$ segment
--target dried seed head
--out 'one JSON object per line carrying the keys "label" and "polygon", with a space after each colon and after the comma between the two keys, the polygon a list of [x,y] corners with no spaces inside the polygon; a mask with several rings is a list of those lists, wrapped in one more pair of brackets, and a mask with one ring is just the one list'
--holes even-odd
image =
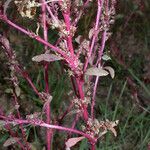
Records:
{"label": "dried seed head", "polygon": [[88,134],[90,134],[92,136],[97,138],[102,136],[108,132],[109,129],[114,135],[115,137],[117,134],[117,133],[115,129],[113,128],[118,125],[118,120],[113,122],[112,122],[108,120],[104,121],[99,121],[96,119],[92,120],[90,117],[87,122],[86,126],[82,126],[84,127],[83,130],[84,131]]}

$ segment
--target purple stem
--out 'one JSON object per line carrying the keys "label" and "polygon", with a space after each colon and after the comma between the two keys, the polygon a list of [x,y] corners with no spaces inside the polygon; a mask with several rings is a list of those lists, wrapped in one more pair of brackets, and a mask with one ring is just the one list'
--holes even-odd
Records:
{"label": "purple stem", "polygon": [[0,15],[0,19],[1,19],[7,23],[11,26],[24,33],[36,40],[41,43],[50,48],[61,55],[65,60],[68,64],[72,70],[76,70],[76,66],[77,68],[76,63],[77,63],[75,59],[71,57],[70,57],[66,54],[67,53],[63,51],[57,47],[54,46],[40,37],[41,36],[35,35],[35,33],[28,31],[17,25],[10,21],[6,16],[2,15]]}
{"label": "purple stem", "polygon": [[19,69],[19,71],[24,78],[26,79],[33,90],[39,97],[41,97],[38,90],[37,89],[33,83],[31,79],[28,75],[27,72],[23,71],[18,67],[17,69]]}
{"label": "purple stem", "polygon": [[[69,35],[67,37],[67,42],[68,48],[71,53],[71,55],[74,59],[74,57],[75,56],[72,42],[72,36],[70,35],[70,29],[71,25],[70,20],[71,19],[70,14],[70,8],[66,8],[68,9],[64,12],[62,12],[66,26],[66,29],[69,33]],[[83,88],[84,81],[80,80],[81,79],[76,78],[77,86],[79,93],[80,99],[83,100],[84,100],[84,93],[82,88]],[[83,110],[83,117],[86,122],[88,120],[88,116],[87,107],[84,105],[82,106]],[[59,4],[62,5],[62,2],[59,1]]]}
{"label": "purple stem", "polygon": [[107,33],[106,30],[103,32],[102,39],[101,46],[99,50],[98,57],[97,61],[95,66],[96,66],[100,63],[101,65],[101,60],[105,46]]}
{"label": "purple stem", "polygon": [[73,22],[72,25],[76,26],[79,20],[83,14],[85,9],[89,3],[90,1],[91,0],[87,0],[83,5],[83,7],[82,5],[79,11],[79,14],[78,15]]}
{"label": "purple stem", "polygon": [[74,104],[72,102],[67,109],[63,114],[60,118],[59,116],[59,119],[58,119],[60,123],[61,123],[65,116],[69,113],[72,108]]}
{"label": "purple stem", "polygon": [[[69,35],[66,37],[67,41],[67,45],[69,50],[71,54],[71,56],[74,56],[74,50],[72,42],[72,37],[70,29],[71,28],[71,24],[70,19],[71,21],[70,13],[70,9],[69,6],[65,12],[62,11],[62,15],[63,15],[66,27],[67,32],[68,30]],[[59,1],[59,4],[62,5],[64,5],[62,3],[64,2]]]}
{"label": "purple stem", "polygon": [[[42,6],[42,19],[43,27],[44,39],[47,43],[48,39],[48,30],[46,24],[46,9],[45,0],[41,0]],[[46,63],[44,67],[45,77],[44,76],[45,80],[45,89],[46,93],[49,93],[49,88],[48,73],[48,65],[50,64]],[[45,107],[46,107],[46,123],[49,124],[50,124],[51,118],[51,114],[50,103],[47,103]],[[47,128],[46,137],[47,135],[46,141],[47,139],[47,150],[50,150],[51,148],[51,147],[52,131],[48,129]],[[47,50],[47,46],[45,44],[45,51]]]}
{"label": "purple stem", "polygon": [[54,15],[49,6],[46,4],[46,8],[50,15],[53,20],[57,22],[58,20]]}
{"label": "purple stem", "polygon": [[99,77],[97,75],[94,86],[92,99],[91,110],[91,116],[93,120],[94,118],[94,109],[95,103],[95,99],[97,88]]}
{"label": "purple stem", "polygon": [[[26,145],[27,150],[30,150],[29,146],[26,139],[26,135],[22,125],[18,126],[20,127],[22,133],[23,139]],[[15,104],[16,105],[18,105],[18,101],[17,97],[15,93],[15,90],[13,93]],[[21,116],[18,108],[16,109],[17,113],[18,119],[21,119]]]}
{"label": "purple stem", "polygon": [[64,19],[66,26],[67,32],[68,30],[69,34],[67,37],[67,43],[69,51],[70,51],[72,56],[74,56],[74,51],[72,41],[72,36],[70,34],[71,34],[70,31],[71,33],[70,28],[71,25],[70,20],[70,13],[69,12],[67,13],[63,13]]}
{"label": "purple stem", "polygon": [[32,37],[32,38],[37,40],[39,42],[47,46],[57,52],[63,56],[65,56],[65,53],[62,51],[60,51],[62,50],[56,47],[44,40],[39,36],[32,32],[26,30],[16,24],[15,24],[11,21],[5,16],[0,16],[0,20],[1,19],[7,23],[11,26],[22,32],[26,34],[30,37]]}
{"label": "purple stem", "polygon": [[[96,62],[95,66],[101,66],[101,60],[105,46],[106,40],[107,32],[108,31],[104,30],[102,36],[101,46],[99,50],[97,62]],[[96,77],[95,84],[94,86],[92,99],[91,112],[92,119],[94,119],[94,113],[95,99],[97,87],[98,83],[99,77]],[[108,11],[108,1],[106,1],[107,3],[106,8],[107,6],[106,10],[106,14]]]}
{"label": "purple stem", "polygon": [[96,148],[95,147],[95,143],[91,143],[91,150],[95,150]]}
{"label": "purple stem", "polygon": [[29,124],[35,126],[45,127],[50,129],[54,129],[70,132],[75,133],[83,136],[89,140],[90,142],[94,143],[98,140],[94,138],[90,136],[90,135],[78,130],[69,128],[56,125],[52,125],[45,123],[41,122],[43,121],[34,120],[30,120],[14,119],[15,118],[11,119],[4,116],[1,116],[0,114],[0,117],[1,119],[6,121],[6,124]]}
{"label": "purple stem", "polygon": [[91,56],[92,52],[95,42],[96,39],[98,35],[97,32],[99,26],[100,18],[102,11],[103,4],[104,0],[100,0],[102,1],[98,0],[98,9],[96,18],[96,22],[94,30],[94,34],[92,40],[91,46],[90,47],[88,56],[85,62],[84,69],[84,71],[86,71],[89,61],[89,60]]}
{"label": "purple stem", "polygon": [[[83,100],[84,100],[84,96],[85,98],[83,88],[84,81],[80,80],[82,79],[76,78],[77,85],[79,93],[80,99]],[[82,105],[83,113],[83,117],[86,122],[88,119],[88,114],[87,107],[84,105]]]}

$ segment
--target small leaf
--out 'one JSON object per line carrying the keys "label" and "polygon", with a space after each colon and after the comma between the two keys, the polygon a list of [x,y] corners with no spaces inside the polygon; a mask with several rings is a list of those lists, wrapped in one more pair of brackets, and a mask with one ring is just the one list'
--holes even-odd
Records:
{"label": "small leaf", "polygon": [[118,19],[123,19],[124,17],[124,15],[122,14],[118,14],[118,16],[117,14],[115,18]]}
{"label": "small leaf", "polygon": [[101,76],[107,76],[109,73],[105,70],[102,68],[92,67],[88,69],[87,70],[85,73],[87,75]]}
{"label": "small leaf", "polygon": [[113,133],[116,138],[117,134],[116,130],[112,127],[110,127],[109,130]]}
{"label": "small leaf", "polygon": [[82,36],[80,34],[76,39],[75,37],[75,41],[79,44],[81,43],[81,40]]}
{"label": "small leaf", "polygon": [[68,139],[66,143],[65,142],[66,146],[66,149],[70,149],[72,147],[80,141],[84,139],[86,137],[81,136],[83,137],[72,138]]}
{"label": "small leaf", "polygon": [[5,147],[7,147],[13,144],[14,144],[20,140],[20,138],[14,137],[10,137],[12,138],[8,138],[3,145]]}
{"label": "small leaf", "polygon": [[104,68],[109,71],[111,78],[114,78],[115,76],[115,72],[113,68],[109,66],[108,66],[104,67]]}
{"label": "small leaf", "polygon": [[94,28],[92,28],[91,30],[90,28],[89,35],[89,39],[91,39],[94,34]]}
{"label": "small leaf", "polygon": [[4,9],[4,14],[7,15],[6,12],[8,8],[10,3],[12,0],[6,0],[6,2],[5,2],[3,7]]}
{"label": "small leaf", "polygon": [[16,86],[15,89],[16,96],[19,97],[21,92],[20,87],[18,86]]}
{"label": "small leaf", "polygon": [[18,108],[19,110],[20,105],[16,104],[14,108],[17,110]]}
{"label": "small leaf", "polygon": [[48,54],[44,53],[46,54],[41,54],[33,57],[32,60],[33,61],[39,62],[43,61],[50,62],[61,60],[64,58],[61,58],[61,57],[54,54]]}
{"label": "small leaf", "polygon": [[5,126],[6,125],[6,121],[0,120],[0,128]]}
{"label": "small leaf", "polygon": [[104,54],[102,57],[102,59],[106,61],[111,60],[111,59],[108,55]]}
{"label": "small leaf", "polygon": [[9,88],[8,87],[5,91],[5,93],[9,93],[7,94],[13,93],[13,89]]}

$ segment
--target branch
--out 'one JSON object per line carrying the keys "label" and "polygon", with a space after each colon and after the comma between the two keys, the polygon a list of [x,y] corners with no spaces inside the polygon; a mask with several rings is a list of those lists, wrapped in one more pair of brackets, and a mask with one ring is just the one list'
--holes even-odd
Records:
{"label": "branch", "polygon": [[11,124],[15,125],[24,124],[28,124],[30,125],[43,127],[51,129],[55,129],[63,131],[70,132],[84,136],[86,138],[91,142],[95,143],[97,140],[98,139],[95,139],[89,135],[81,131],[74,129],[69,128],[56,125],[51,125],[46,123],[41,120],[29,120],[17,119],[13,118],[13,119],[5,117],[5,116],[0,115],[0,120],[5,122],[5,124]]}

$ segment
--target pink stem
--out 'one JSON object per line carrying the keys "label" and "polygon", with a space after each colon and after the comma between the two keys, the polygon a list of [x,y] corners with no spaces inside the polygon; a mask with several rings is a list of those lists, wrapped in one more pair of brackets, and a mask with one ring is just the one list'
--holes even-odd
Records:
{"label": "pink stem", "polygon": [[61,123],[65,116],[69,113],[72,108],[74,104],[72,102],[67,109],[63,114],[60,118],[59,116],[59,122]]}
{"label": "pink stem", "polygon": [[78,15],[73,22],[72,25],[76,26],[79,20],[83,14],[84,11],[88,4],[89,4],[90,0],[87,0],[81,7],[79,11],[80,11]]}
{"label": "pink stem", "polygon": [[38,90],[37,89],[31,80],[32,79],[28,76],[27,72],[23,71],[19,68],[18,68],[21,73],[22,76],[26,79],[33,90],[39,97],[41,97]]}
{"label": "pink stem", "polygon": [[[17,135],[18,134],[14,133],[14,130],[13,132],[8,124],[7,123],[4,127],[6,128],[6,131],[7,129],[11,137],[17,137]],[[25,148],[23,144],[19,141],[17,141],[17,142],[22,150],[25,150]]]}
{"label": "pink stem", "polygon": [[[41,0],[42,6],[42,19],[43,27],[44,39],[47,43],[48,39],[48,30],[46,24],[46,9],[45,0]],[[44,68],[45,74],[45,89],[46,93],[49,93],[49,89],[48,74],[48,65],[50,64],[46,63]],[[51,114],[50,105],[48,102],[45,107],[46,107],[46,123],[49,124],[50,124],[51,118]],[[46,132],[47,136],[47,139],[46,137],[47,143],[47,150],[50,150],[51,148],[51,144],[52,134],[51,130],[47,129],[47,134]],[[45,44],[45,51],[47,50],[47,46]]]}
{"label": "pink stem", "polygon": [[105,46],[107,33],[106,30],[103,32],[102,39],[102,41],[101,46],[99,50],[98,57],[96,64],[96,66],[100,63],[101,65],[101,60]]}
{"label": "pink stem", "polygon": [[7,23],[11,26],[26,34],[39,42],[50,48],[61,55],[62,57],[63,55],[63,57],[68,64],[72,70],[76,70],[76,60],[72,59],[72,57],[70,57],[66,54],[67,53],[63,51],[57,47],[56,47],[44,40],[39,36],[32,32],[30,32],[20,27],[12,22],[8,19],[7,18],[6,16],[0,15],[0,19],[1,19]]}
{"label": "pink stem", "polygon": [[[97,66],[99,64],[101,67],[101,60],[102,56],[105,46],[106,40],[106,36],[107,32],[105,30],[103,33],[101,47],[99,50],[98,58],[96,63],[95,66]],[[97,87],[98,82],[99,78],[100,77],[96,77],[96,80],[94,86],[92,99],[91,112],[91,116],[93,120],[94,118],[94,113],[95,99]]]}
{"label": "pink stem", "polygon": [[63,13],[64,18],[66,26],[67,32],[68,30],[69,34],[67,37],[67,42],[68,48],[71,53],[72,56],[74,56],[74,51],[72,41],[72,36],[70,34],[71,34],[70,31],[70,25],[71,27],[70,20],[70,13]]}
{"label": "pink stem", "polygon": [[54,15],[51,10],[49,6],[46,4],[46,8],[49,13],[51,17],[54,21],[58,21],[58,20]]}
{"label": "pink stem", "polygon": [[93,120],[94,118],[94,109],[95,103],[95,99],[97,88],[99,77],[97,75],[94,86],[92,99],[91,110],[91,116]]}
{"label": "pink stem", "polygon": [[[84,100],[85,95],[84,97],[83,87],[83,83],[85,82],[80,79],[76,78],[77,85],[79,93],[80,99],[83,100]],[[88,119],[88,115],[87,106],[84,105],[84,103],[82,107],[83,111],[83,117],[86,122]]]}
{"label": "pink stem", "polygon": [[[95,65],[96,67],[97,65],[101,66],[101,60],[105,46],[106,40],[107,32],[108,31],[104,30],[102,36],[102,40],[100,50],[99,48],[98,58]],[[94,86],[92,99],[91,112],[92,119],[94,119],[94,113],[95,99],[97,86],[99,78],[100,77],[96,77],[95,85]],[[107,3],[106,7],[108,7],[108,0]],[[106,14],[108,9],[109,8],[106,8]]]}
{"label": "pink stem", "polygon": [[93,144],[92,142],[91,144],[91,150],[95,150],[96,148],[95,149],[95,143]]}
{"label": "pink stem", "polygon": [[[22,125],[18,126],[20,127],[22,133],[23,139],[26,145],[27,150],[29,150],[30,149],[26,139],[26,135]],[[14,97],[15,105],[18,105],[18,100],[16,95],[14,91],[13,95]],[[18,119],[21,119],[21,116],[18,108],[16,109],[17,111]]]}
{"label": "pink stem", "polygon": [[77,122],[78,122],[79,118],[79,114],[76,114],[75,118],[72,124],[71,128],[74,129]]}
{"label": "pink stem", "polygon": [[[72,42],[72,37],[70,31],[71,24],[70,19],[71,21],[70,12],[70,8],[67,8],[66,12],[62,12],[64,19],[66,27],[66,31],[67,30],[69,34],[66,38],[67,38],[67,42],[68,48],[71,53],[71,56],[74,56],[74,50]],[[60,4],[61,6],[63,2],[60,2]]]}
{"label": "pink stem", "polygon": [[8,19],[7,18],[6,16],[0,16],[0,20],[1,19],[13,27],[22,32],[26,34],[30,37],[31,37],[41,43],[45,45],[46,46],[47,46],[53,50],[57,52],[63,56],[64,56],[65,59],[67,56],[65,53],[66,52],[64,52],[60,49],[59,48],[54,46],[41,38],[40,36],[36,35],[35,34],[35,33],[28,31],[17,25],[12,22]]}
{"label": "pink stem", "polygon": [[88,139],[89,139],[90,142],[94,143],[98,140],[94,138],[90,136],[90,135],[78,130],[70,128],[60,126],[56,125],[52,125],[45,123],[41,122],[43,121],[34,120],[30,120],[14,119],[15,118],[11,119],[7,118],[8,117],[2,116],[0,114],[0,117],[1,119],[6,121],[6,124],[29,124],[35,126],[45,127],[50,129],[54,129],[70,132],[75,133],[83,136]]}
{"label": "pink stem", "polygon": [[96,18],[96,22],[94,30],[95,31],[93,36],[91,45],[89,50],[89,54],[86,60],[84,67],[84,71],[86,71],[89,61],[90,57],[91,57],[92,51],[94,47],[95,41],[97,37],[98,33],[97,35],[97,32],[99,25],[100,18],[102,10],[103,2],[104,0],[101,1],[101,4],[100,1],[101,0],[98,0],[98,9]]}

